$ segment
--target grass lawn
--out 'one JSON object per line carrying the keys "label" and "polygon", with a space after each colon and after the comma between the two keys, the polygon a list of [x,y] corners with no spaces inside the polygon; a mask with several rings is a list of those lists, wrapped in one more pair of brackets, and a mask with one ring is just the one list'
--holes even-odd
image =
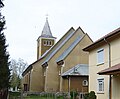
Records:
{"label": "grass lawn", "polygon": [[18,99],[19,96],[20,98],[21,93],[19,92],[9,92],[9,99]]}

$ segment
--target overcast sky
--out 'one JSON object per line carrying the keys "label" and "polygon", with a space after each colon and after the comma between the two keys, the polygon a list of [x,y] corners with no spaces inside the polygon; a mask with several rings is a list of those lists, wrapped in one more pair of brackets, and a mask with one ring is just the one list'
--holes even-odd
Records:
{"label": "overcast sky", "polygon": [[83,30],[84,32],[88,33],[88,34],[93,40],[94,41],[117,28],[120,27],[120,0],[4,0],[5,7],[2,9],[3,13],[1,14],[5,15],[6,21],[6,25],[7,29],[4,31],[6,36],[7,42],[7,44],[9,44],[8,50],[10,54],[10,58],[15,59],[21,58],[28,62],[28,64],[30,64],[36,60],[37,55],[36,50],[37,50],[36,46],[37,44],[36,39],[37,41],[38,36],[40,36],[44,25],[46,20],[46,16],[48,13],[48,19],[49,23],[53,36],[57,37],[57,41],[67,32],[69,28],[73,27],[76,29],[80,26]]}

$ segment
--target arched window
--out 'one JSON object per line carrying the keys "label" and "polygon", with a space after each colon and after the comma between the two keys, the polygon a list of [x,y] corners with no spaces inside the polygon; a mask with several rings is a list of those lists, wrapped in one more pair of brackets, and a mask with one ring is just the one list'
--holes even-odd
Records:
{"label": "arched window", "polygon": [[50,46],[52,46],[52,41],[50,41]]}
{"label": "arched window", "polygon": [[46,46],[47,46],[47,42],[48,41],[44,40],[43,45]]}
{"label": "arched window", "polygon": [[44,40],[43,45],[46,46],[52,46],[52,41],[46,40]]}

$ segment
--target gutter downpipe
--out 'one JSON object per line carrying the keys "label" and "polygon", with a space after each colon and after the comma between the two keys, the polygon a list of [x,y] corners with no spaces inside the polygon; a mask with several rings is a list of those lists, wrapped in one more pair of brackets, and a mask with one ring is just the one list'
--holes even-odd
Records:
{"label": "gutter downpipe", "polygon": [[[108,59],[109,65],[109,69],[111,66],[111,45],[110,44],[106,39],[105,37],[104,40],[108,45],[109,47],[108,51],[109,49],[109,61]],[[112,99],[112,90],[111,89],[112,85],[111,78],[111,73],[109,76],[109,95],[108,99]]]}

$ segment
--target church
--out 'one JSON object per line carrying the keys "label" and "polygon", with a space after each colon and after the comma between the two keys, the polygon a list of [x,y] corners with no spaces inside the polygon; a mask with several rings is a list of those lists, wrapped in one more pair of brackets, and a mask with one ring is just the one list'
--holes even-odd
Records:
{"label": "church", "polygon": [[84,52],[83,49],[84,48],[89,45],[93,43],[93,42],[86,32],[85,34],[85,32],[79,26],[76,30],[72,27],[68,30],[60,40],[56,43],[56,37],[54,37],[51,31],[48,20],[47,18],[41,34],[38,38],[37,41],[37,60],[28,66],[24,72],[22,74],[23,77],[22,82],[22,87],[24,91],[29,92],[66,92],[75,91],[84,92],[88,92],[88,88],[89,84],[88,80],[89,74],[89,68],[88,64],[89,58],[89,54],[88,52]]}

